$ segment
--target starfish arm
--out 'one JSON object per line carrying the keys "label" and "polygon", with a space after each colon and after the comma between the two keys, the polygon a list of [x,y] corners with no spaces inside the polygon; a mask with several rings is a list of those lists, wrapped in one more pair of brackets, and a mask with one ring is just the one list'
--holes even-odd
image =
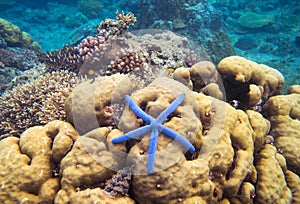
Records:
{"label": "starfish arm", "polygon": [[165,119],[173,112],[175,111],[178,106],[182,103],[185,97],[185,93],[184,93],[180,95],[168,106],[168,108],[163,111],[157,118],[156,121],[161,124],[162,124]]}
{"label": "starfish arm", "polygon": [[141,118],[146,122],[149,124],[150,124],[153,119],[153,118],[143,111],[130,97],[131,96],[126,95],[125,98],[130,108],[137,116]]}
{"label": "starfish arm", "polygon": [[153,173],[154,168],[155,156],[157,147],[158,137],[158,130],[157,128],[153,128],[151,134],[150,138],[150,142],[148,150],[148,171],[149,173]]}
{"label": "starfish arm", "polygon": [[121,136],[117,137],[113,139],[112,138],[112,143],[116,144],[119,143],[127,141],[134,138],[142,135],[150,131],[152,127],[150,126],[152,125],[146,125],[148,126],[144,126],[137,129],[131,130],[133,131],[128,132]]}
{"label": "starfish arm", "polygon": [[185,138],[175,131],[165,126],[161,125],[160,124],[161,132],[164,134],[170,137],[176,141],[177,141],[183,145],[185,147],[189,149],[189,150],[194,152],[195,150],[194,146],[187,140]]}

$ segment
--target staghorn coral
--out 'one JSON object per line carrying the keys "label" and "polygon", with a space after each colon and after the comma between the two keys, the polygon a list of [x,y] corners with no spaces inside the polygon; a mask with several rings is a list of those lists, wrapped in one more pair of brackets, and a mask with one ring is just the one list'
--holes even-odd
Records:
{"label": "staghorn coral", "polygon": [[81,65],[82,65],[83,61],[80,55],[79,51],[77,47],[69,46],[65,46],[57,51],[46,52],[41,54],[40,53],[39,60],[44,63],[45,63],[46,67],[46,71],[49,72],[61,70],[67,70],[71,72],[78,72]]}
{"label": "staghorn coral", "polygon": [[120,13],[117,10],[116,15],[117,20],[108,19],[101,22],[97,30],[99,36],[103,36],[106,39],[116,36],[120,36],[121,35],[126,31],[128,30],[129,26],[134,24],[136,21],[135,15],[131,13],[125,14],[124,12]]}
{"label": "staghorn coral", "polygon": [[73,143],[77,138],[78,134],[74,128],[68,123],[60,121],[52,121],[43,127],[41,126],[37,126],[30,128],[24,132],[20,138],[10,137],[1,140],[0,145],[0,156],[1,162],[0,169],[1,173],[0,177],[2,188],[1,186],[0,201],[2,203],[31,203],[53,203],[56,194],[60,187],[59,178],[54,173],[57,165],[72,147]]}
{"label": "staghorn coral", "polygon": [[265,102],[270,96],[281,94],[284,83],[284,79],[281,73],[274,69],[263,64],[258,64],[254,62],[238,56],[232,56],[224,58],[218,65],[217,68],[224,81],[224,84],[226,92],[227,101],[236,100],[240,102],[239,107],[245,109],[251,108],[259,110],[261,109],[261,103]]}
{"label": "staghorn coral", "polygon": [[23,85],[19,85],[8,91],[0,98],[1,101],[0,106],[1,111],[0,122],[1,120],[0,127],[1,138],[9,136],[15,136],[19,137],[22,132],[28,128],[37,125],[43,125],[55,119],[66,120],[66,115],[64,109],[64,104],[67,98],[77,83],[76,75],[67,71],[61,71],[59,72],[55,72],[49,73]]}
{"label": "staghorn coral", "polygon": [[287,162],[288,169],[300,175],[300,165],[299,167],[300,159],[300,137],[299,133],[300,125],[299,121],[300,117],[300,94],[290,94],[288,95],[274,96],[268,99],[264,106],[264,112],[266,116],[270,121],[272,126],[270,133],[274,138],[274,144],[277,148],[279,153],[283,154]]}
{"label": "staghorn coral", "polygon": [[20,28],[5,20],[0,18],[0,38],[3,38],[4,40],[7,44],[8,45],[6,46],[27,48],[37,52],[41,52],[41,48],[37,42],[33,42],[32,39],[32,38],[28,33],[24,32],[21,31]]}

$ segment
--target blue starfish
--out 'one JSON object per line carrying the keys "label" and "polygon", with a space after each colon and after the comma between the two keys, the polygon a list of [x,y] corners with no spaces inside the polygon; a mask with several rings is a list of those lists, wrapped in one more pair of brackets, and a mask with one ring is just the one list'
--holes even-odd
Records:
{"label": "blue starfish", "polygon": [[150,144],[148,150],[148,172],[153,173],[155,157],[159,133],[161,132],[167,136],[168,136],[182,144],[185,147],[191,151],[196,151],[193,145],[177,132],[163,125],[162,124],[169,115],[176,110],[177,107],[181,104],[185,97],[185,94],[183,93],[171,103],[169,107],[162,112],[160,114],[156,119],[153,118],[142,110],[128,95],[124,96],[129,106],[132,110],[138,117],[142,118],[144,122],[148,123],[148,125],[139,128],[131,131],[123,135],[113,139],[112,142],[113,144],[124,142],[129,140],[143,135],[151,131]]}

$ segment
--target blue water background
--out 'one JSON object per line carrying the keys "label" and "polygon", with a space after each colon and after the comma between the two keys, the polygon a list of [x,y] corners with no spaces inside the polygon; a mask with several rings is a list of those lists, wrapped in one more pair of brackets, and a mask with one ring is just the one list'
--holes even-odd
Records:
{"label": "blue water background", "polygon": [[[137,16],[137,25],[130,29],[150,28],[155,24],[163,22],[160,28],[164,28],[164,23],[166,23],[165,29],[171,29],[168,25],[172,25],[178,16],[187,24],[196,20],[200,22],[199,27],[206,25],[200,23],[212,19],[206,19],[200,16],[188,16],[183,13],[189,9],[195,9],[199,3],[206,2],[208,11],[215,10],[221,14],[223,26],[230,39],[230,43],[234,48],[236,54],[251,60],[268,65],[281,71],[284,75],[289,84],[300,84],[300,1],[290,0],[271,0],[267,1],[261,0],[241,0],[237,1],[227,0],[211,0],[207,1],[193,0],[162,1],[154,0],[144,1],[146,0],[99,1],[103,6],[96,15],[90,16],[86,13],[82,12],[78,6],[78,1],[63,0],[47,1],[0,0],[0,18],[7,20],[20,27],[22,31],[28,32],[32,36],[33,40],[39,43],[44,51],[49,51],[58,49],[62,47],[66,44],[76,44],[83,37],[89,35],[93,35],[99,22],[107,18],[115,18],[115,11],[119,11],[132,12]],[[269,24],[256,29],[245,29],[239,24],[238,19],[248,12],[274,17],[274,21]],[[188,37],[195,39],[198,33],[184,32]],[[184,27],[180,30],[172,29],[174,31],[183,32],[191,28]],[[177,5],[169,5],[165,2],[177,2]],[[84,1],[89,5],[90,1]],[[189,24],[197,27],[197,24]]]}

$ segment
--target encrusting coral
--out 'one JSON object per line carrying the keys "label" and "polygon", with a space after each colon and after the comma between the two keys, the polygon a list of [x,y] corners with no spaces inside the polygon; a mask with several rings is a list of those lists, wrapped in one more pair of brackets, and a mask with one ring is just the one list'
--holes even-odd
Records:
{"label": "encrusting coral", "polygon": [[43,125],[55,119],[66,120],[66,114],[64,110],[64,105],[67,98],[77,83],[78,81],[76,74],[61,70],[61,71],[49,73],[23,85],[19,85],[5,93],[0,98],[0,107],[1,111],[0,118],[0,128],[1,138],[12,136],[20,136],[23,131],[30,127],[37,125]]}
{"label": "encrusting coral", "polygon": [[0,157],[1,161],[0,170],[1,171],[0,178],[1,183],[0,202],[3,203],[53,203],[55,197],[60,187],[60,183],[59,179],[55,173],[57,165],[72,147],[73,143],[77,138],[78,134],[74,128],[68,123],[60,121],[52,121],[43,127],[41,126],[37,126],[27,129],[20,138],[10,137],[3,139],[0,143]]}
{"label": "encrusting coral", "polygon": [[[193,158],[182,152],[182,148],[163,135],[158,138],[158,145],[155,163],[156,163],[154,174],[138,176],[138,174],[147,172],[147,163],[148,139],[144,139],[138,142],[134,142],[129,151],[128,161],[134,166],[133,171],[132,191],[135,199],[139,202],[144,203],[152,203],[159,198],[161,203],[176,203],[190,198],[199,195],[208,202],[213,203],[223,196],[235,197],[242,183],[247,181],[246,177],[251,175],[252,170],[253,155],[254,147],[252,138],[255,132],[250,126],[247,115],[241,111],[237,111],[228,104],[217,100],[211,97],[191,92],[188,88],[172,80],[165,78],[158,78],[149,86],[132,94],[131,97],[148,112],[154,116],[162,110],[162,107],[167,107],[170,100],[174,99],[174,94],[182,92],[186,93],[187,97],[179,110],[174,112],[164,125],[179,132],[192,142],[199,154],[192,157]],[[125,109],[120,120],[119,127],[122,131],[126,132],[139,126],[142,125],[128,109]],[[263,123],[257,122],[261,127],[266,125],[265,132],[256,133],[262,136],[266,134],[268,130],[268,123],[264,123],[265,119],[260,119]],[[211,141],[217,141],[216,145],[211,148]],[[220,128],[224,129],[222,133],[218,132]],[[195,172],[185,174],[182,172]],[[237,159],[233,160],[235,154]],[[232,165],[236,167],[233,170]],[[169,179],[171,174],[172,179]]]}

